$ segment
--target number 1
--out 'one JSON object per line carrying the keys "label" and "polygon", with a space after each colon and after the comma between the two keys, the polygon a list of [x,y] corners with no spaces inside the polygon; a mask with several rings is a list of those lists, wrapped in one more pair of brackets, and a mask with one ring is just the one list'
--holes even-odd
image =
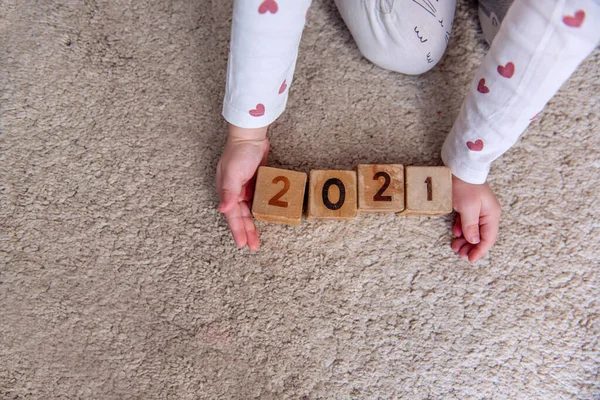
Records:
{"label": "number 1", "polygon": [[427,177],[427,178],[425,181],[425,182],[427,186],[427,201],[432,201],[433,194],[432,191],[432,179],[431,177]]}

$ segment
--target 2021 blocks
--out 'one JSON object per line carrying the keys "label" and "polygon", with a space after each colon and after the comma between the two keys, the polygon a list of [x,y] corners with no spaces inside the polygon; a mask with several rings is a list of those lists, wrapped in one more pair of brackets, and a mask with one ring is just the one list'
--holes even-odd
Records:
{"label": "2021 blocks", "polygon": [[354,218],[358,213],[394,213],[405,216],[431,216],[447,214],[452,211],[452,176],[449,168],[442,166],[404,166],[400,164],[359,164],[352,170],[311,170],[307,185],[307,174],[293,171],[268,167],[260,167],[257,174],[252,210],[254,216],[257,220],[292,225],[300,225],[305,197],[305,190],[308,186],[308,195],[306,199],[306,219],[333,219],[346,220]]}

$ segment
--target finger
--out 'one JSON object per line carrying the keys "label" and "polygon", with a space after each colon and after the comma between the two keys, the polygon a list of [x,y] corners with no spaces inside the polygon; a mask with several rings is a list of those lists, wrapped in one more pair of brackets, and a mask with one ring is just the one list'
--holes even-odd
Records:
{"label": "finger", "polygon": [[483,258],[495,243],[497,239],[499,224],[499,214],[485,216],[482,220],[480,228],[481,236],[481,241],[469,254],[469,261],[473,263]]}
{"label": "finger", "polygon": [[240,196],[240,191],[233,191],[226,189],[222,189],[220,192],[220,198],[221,200],[218,206],[218,210],[222,213],[226,214],[232,211],[237,206]]}
{"label": "finger", "polygon": [[232,174],[230,168],[223,176],[220,182],[219,196],[221,201],[218,207],[219,211],[226,214],[235,208],[240,200],[240,196],[243,189],[243,180]]}
{"label": "finger", "polygon": [[460,212],[461,220],[461,225],[462,235],[469,243],[476,244],[480,242],[479,221],[481,206],[480,201],[472,201],[467,207],[463,207],[462,211]]}
{"label": "finger", "polygon": [[454,239],[452,242],[451,247],[454,252],[458,252],[462,246],[463,247],[466,243],[469,243],[462,237],[461,237]]}
{"label": "finger", "polygon": [[466,244],[462,246],[458,252],[459,257],[463,258],[467,258],[472,249],[476,246],[470,243],[466,243]]}
{"label": "finger", "polygon": [[490,243],[482,239],[482,241],[471,250],[468,255],[469,260],[472,264],[478,261],[484,257],[493,245],[493,243],[494,242]]}
{"label": "finger", "polygon": [[242,191],[239,200],[242,201],[250,202],[253,198],[256,181],[254,177],[247,183],[243,185]]}
{"label": "finger", "polygon": [[226,214],[234,209],[239,201],[240,195],[242,191],[244,182],[243,179],[239,175],[239,171],[231,166],[223,170],[219,169],[220,175],[217,184],[220,201],[218,208],[219,211]]}
{"label": "finger", "polygon": [[452,230],[454,236],[457,237],[457,238],[462,236],[461,220],[460,215],[461,214],[457,214],[456,218],[455,223]]}
{"label": "finger", "polygon": [[258,234],[258,232],[256,228],[247,202],[241,202],[240,205],[242,211],[241,213],[244,224],[244,228],[246,233],[247,241],[248,248],[252,251],[256,251],[259,249],[260,245]]}
{"label": "finger", "polygon": [[247,243],[247,239],[246,230],[241,208],[239,205],[241,203],[236,203],[236,207],[235,207],[230,211],[225,214],[227,221],[229,227],[232,233],[236,245],[240,248],[244,247]]}
{"label": "finger", "polygon": [[470,263],[475,263],[484,257],[487,252],[489,248],[486,250],[481,246],[478,243],[468,254],[468,258]]}

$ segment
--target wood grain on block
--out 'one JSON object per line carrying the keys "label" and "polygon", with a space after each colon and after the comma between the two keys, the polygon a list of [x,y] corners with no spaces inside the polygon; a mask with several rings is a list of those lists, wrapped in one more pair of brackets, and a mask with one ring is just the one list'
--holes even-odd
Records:
{"label": "wood grain on block", "polygon": [[257,220],[263,221],[297,226],[301,224],[303,204],[307,178],[307,174],[300,172],[261,166],[258,170],[256,179],[256,183],[252,207],[252,213]]}
{"label": "wood grain on block", "polygon": [[357,213],[357,180],[355,171],[329,170],[310,170],[307,210],[307,219],[340,219],[345,220],[354,218]]}
{"label": "wood grain on block", "polygon": [[407,166],[405,169],[405,185],[406,195],[405,210],[397,215],[418,216],[433,216],[446,214],[452,212],[452,177],[450,168],[443,166],[435,167],[413,166]]}
{"label": "wood grain on block", "polygon": [[405,197],[404,170],[404,166],[400,164],[361,164],[356,166],[358,187],[358,212],[400,212],[404,210]]}

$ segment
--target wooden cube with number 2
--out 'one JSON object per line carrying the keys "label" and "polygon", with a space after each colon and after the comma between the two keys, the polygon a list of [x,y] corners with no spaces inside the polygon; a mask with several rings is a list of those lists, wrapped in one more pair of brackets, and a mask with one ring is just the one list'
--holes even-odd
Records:
{"label": "wooden cube with number 2", "polygon": [[404,210],[405,195],[404,192],[404,167],[400,164],[360,164],[356,166],[358,185],[358,212],[400,212]]}
{"label": "wooden cube with number 2", "polygon": [[443,166],[436,167],[406,166],[405,171],[406,199],[405,210],[397,215],[418,216],[433,216],[446,214],[452,212],[452,176],[450,168]]}
{"label": "wooden cube with number 2", "polygon": [[255,192],[252,207],[252,213],[257,220],[299,226],[301,222],[303,206],[307,177],[306,173],[261,166],[258,170],[256,180]]}
{"label": "wooden cube with number 2", "polygon": [[307,219],[353,219],[357,214],[357,180],[355,171],[331,170],[310,170],[307,211]]}

